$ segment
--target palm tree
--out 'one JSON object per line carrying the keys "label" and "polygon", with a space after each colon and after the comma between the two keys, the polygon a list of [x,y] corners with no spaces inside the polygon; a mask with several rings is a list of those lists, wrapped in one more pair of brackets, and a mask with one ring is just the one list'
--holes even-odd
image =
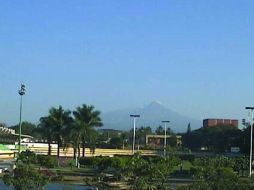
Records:
{"label": "palm tree", "polygon": [[[77,151],[80,140],[79,130],[80,132],[78,125],[73,122],[72,124],[68,125],[68,127],[64,129],[65,134],[65,138],[67,142],[71,143],[73,148],[73,159],[75,159],[76,161],[77,162],[76,153]],[[76,166],[77,164],[76,162]]]}
{"label": "palm tree", "polygon": [[82,149],[83,147],[82,155],[84,158],[85,154],[85,141],[89,134],[92,130],[91,129],[95,127],[99,127],[103,125],[100,116],[100,111],[96,110],[94,110],[94,106],[90,105],[83,104],[82,107],[77,107],[76,111],[73,112],[74,117],[74,121],[76,128],[77,132],[76,137],[77,142],[78,140],[78,152],[80,157],[80,149],[79,142],[82,141]]}
{"label": "palm tree", "polygon": [[51,144],[53,139],[52,135],[53,131],[53,128],[51,123],[49,117],[41,117],[40,120],[40,122],[38,126],[40,128],[38,128],[42,133],[42,137],[47,139],[48,147],[48,154],[50,157],[51,153]]}
{"label": "palm tree", "polygon": [[126,148],[125,147],[125,144],[128,137],[128,136],[127,132],[122,132],[120,136],[120,137],[122,141],[122,149]]}
{"label": "palm tree", "polygon": [[52,107],[49,111],[49,115],[48,117],[53,127],[53,134],[56,140],[58,145],[57,152],[57,156],[59,159],[60,155],[60,146],[62,146],[63,142],[63,137],[64,131],[67,126],[71,124],[72,121],[71,112],[67,110],[67,111],[65,110],[60,106],[57,108]]}

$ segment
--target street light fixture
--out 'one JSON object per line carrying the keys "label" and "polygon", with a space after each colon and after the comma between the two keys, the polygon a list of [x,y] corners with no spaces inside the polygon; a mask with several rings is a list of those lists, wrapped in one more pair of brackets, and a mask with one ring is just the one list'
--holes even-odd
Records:
{"label": "street light fixture", "polygon": [[166,139],[167,137],[166,134],[167,136],[166,131],[167,125],[166,127],[167,123],[171,123],[169,122],[171,121],[165,120],[161,122],[164,123],[164,158],[166,155],[166,146],[167,144]]}
{"label": "street light fixture", "polygon": [[252,151],[253,137],[253,115],[254,117],[253,113],[254,107],[245,107],[245,109],[250,110],[251,114],[250,124],[251,132],[250,137],[251,135],[250,144],[250,156],[249,171],[249,177],[251,177],[252,173]]}
{"label": "street light fixture", "polygon": [[132,114],[132,115],[129,116],[132,117],[133,117],[133,141],[132,152],[133,156],[135,152],[135,138],[136,124],[136,118],[139,118],[140,116],[141,115],[136,115]]}
{"label": "street light fixture", "polygon": [[21,87],[19,91],[18,92],[21,98],[20,99],[20,111],[19,126],[19,154],[21,150],[21,132],[22,118],[22,96],[25,95],[25,90],[26,92],[25,87],[25,85],[23,84],[21,84]]}

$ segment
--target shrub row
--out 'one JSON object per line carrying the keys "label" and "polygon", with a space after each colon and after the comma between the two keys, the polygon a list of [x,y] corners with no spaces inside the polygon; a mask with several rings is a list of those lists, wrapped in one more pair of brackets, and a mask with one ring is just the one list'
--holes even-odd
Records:
{"label": "shrub row", "polygon": [[57,166],[57,158],[54,156],[41,155],[37,155],[33,152],[28,150],[21,152],[18,157],[18,160],[24,162],[22,163],[31,164],[37,164],[43,167],[52,168],[56,166]]}
{"label": "shrub row", "polygon": [[119,157],[121,156],[111,157],[105,157],[99,156],[101,157],[87,157],[81,158],[79,159],[79,163],[83,166],[96,168],[102,171],[110,167],[113,168],[117,169],[121,169],[125,168],[127,164],[130,159],[130,157],[125,156]]}

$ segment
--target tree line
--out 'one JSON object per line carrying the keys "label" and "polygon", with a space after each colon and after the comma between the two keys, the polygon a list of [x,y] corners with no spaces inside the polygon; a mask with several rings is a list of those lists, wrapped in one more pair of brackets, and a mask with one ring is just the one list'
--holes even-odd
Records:
{"label": "tree line", "polygon": [[219,125],[214,127],[206,128],[202,128],[191,131],[187,129],[186,133],[182,134],[183,138],[183,146],[192,150],[199,151],[200,151],[202,146],[206,151],[220,153],[230,152],[231,147],[239,147],[241,151],[241,153],[248,154],[249,154],[250,144],[250,126],[246,126],[245,128],[241,130],[235,127],[228,125],[221,126]]}
{"label": "tree line", "polygon": [[[86,141],[90,140],[90,135],[95,132],[95,127],[99,127],[103,125],[102,121],[100,116],[101,112],[95,109],[94,105],[88,105],[84,104],[78,107],[74,111],[66,110],[61,106],[57,107],[51,107],[47,115],[40,118],[37,126],[34,124],[27,122],[22,122],[22,134],[27,134],[32,136],[36,139],[46,140],[48,147],[48,155],[51,155],[51,144],[56,142],[58,146],[57,151],[57,156],[59,159],[60,153],[60,147],[65,147],[71,145],[74,151],[74,159],[76,156],[80,157],[81,153],[80,151],[82,146],[82,156],[85,157],[85,147]],[[16,126],[10,127],[19,132],[19,128],[17,124]]]}
{"label": "tree line", "polygon": [[[133,129],[128,131],[110,130],[96,130],[97,127],[101,127],[103,125],[100,111],[96,110],[92,105],[83,104],[82,106],[78,107],[73,111],[63,109],[62,106],[56,107],[52,107],[47,115],[40,118],[38,125],[27,122],[22,122],[22,134],[27,134],[32,136],[36,139],[44,139],[48,144],[48,155],[51,155],[51,143],[57,143],[58,146],[57,154],[59,158],[60,147],[70,146],[73,147],[74,153],[74,157],[76,155],[84,157],[86,152],[84,150],[85,146],[92,148],[98,147],[103,148],[128,148],[132,145]],[[203,128],[192,130],[189,122],[186,133],[181,133],[183,143],[183,147],[196,151],[200,151],[203,146],[207,151],[220,153],[229,152],[231,147],[239,147],[242,153],[249,154],[250,129],[247,125],[243,130],[230,126],[218,126],[210,128]],[[150,126],[142,126],[137,128],[136,129],[136,146],[142,148],[151,149],[155,148],[146,144],[146,136],[154,134],[161,135],[165,134],[164,128],[162,126],[158,126],[154,131]],[[167,141],[168,145],[172,147],[176,147],[176,134],[168,127],[166,133],[168,135],[172,135],[171,139]],[[12,128],[19,132],[19,126],[17,125],[10,128]]]}
{"label": "tree line", "polygon": [[[62,106],[50,108],[48,114],[40,118],[38,125],[26,121],[22,122],[22,134],[31,135],[34,139],[48,143],[48,155],[51,155],[52,150],[51,148],[52,143],[56,143],[58,145],[57,152],[57,156],[59,159],[60,152],[60,148],[68,147],[72,147],[74,151],[73,156],[74,158],[79,157],[85,157],[85,147],[93,148],[97,147],[106,148],[129,148],[132,146],[133,132],[133,128],[128,131],[110,130],[99,130],[95,129],[104,125],[101,118],[101,112],[92,105],[83,104],[83,105],[78,107],[73,111],[65,109]],[[136,129],[136,146],[140,146],[142,148],[149,148],[146,144],[146,135],[156,134],[161,135],[165,134],[164,128],[160,125],[153,131],[150,126],[142,126],[137,128]],[[176,145],[175,133],[168,127],[166,133],[168,135],[172,135],[172,139],[168,140],[168,144],[174,148]],[[19,125],[9,127],[15,129],[16,133],[19,133]]]}

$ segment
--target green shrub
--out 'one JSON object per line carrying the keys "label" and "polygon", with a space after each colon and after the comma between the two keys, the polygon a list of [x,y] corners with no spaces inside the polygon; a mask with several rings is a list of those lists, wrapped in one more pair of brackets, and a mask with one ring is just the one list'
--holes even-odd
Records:
{"label": "green shrub", "polygon": [[102,171],[108,168],[111,168],[120,169],[120,170],[125,168],[130,159],[130,158],[125,156],[109,157],[103,157],[99,156],[101,157],[89,157],[81,158],[79,159],[79,163],[84,166],[92,167],[96,168],[94,167],[98,168],[99,171]]}
{"label": "green shrub", "polygon": [[22,151],[18,156],[18,160],[24,162],[22,163],[31,164],[36,164],[37,162],[37,157],[35,153],[29,150],[25,150],[27,151]]}
{"label": "green shrub", "polygon": [[75,167],[75,159],[71,159],[67,161],[67,165],[72,168]]}
{"label": "green shrub", "polygon": [[120,170],[124,169],[127,165],[130,159],[130,157],[122,156],[120,157],[113,157],[112,160],[111,167],[115,168],[116,169],[120,169]]}
{"label": "green shrub", "polygon": [[80,165],[85,166],[95,167],[98,163],[98,162],[100,159],[100,157],[81,157],[83,158],[79,158],[79,161]]}
{"label": "green shrub", "polygon": [[9,174],[4,175],[3,180],[6,185],[13,185],[14,189],[17,190],[42,190],[44,185],[45,185],[49,182],[49,178],[42,174],[37,171],[30,166],[28,165],[18,165],[16,169],[14,171],[14,176],[10,176]]}
{"label": "green shrub", "polygon": [[39,165],[49,168],[53,168],[53,167],[57,166],[57,158],[54,156],[38,155],[37,156],[37,161]]}

